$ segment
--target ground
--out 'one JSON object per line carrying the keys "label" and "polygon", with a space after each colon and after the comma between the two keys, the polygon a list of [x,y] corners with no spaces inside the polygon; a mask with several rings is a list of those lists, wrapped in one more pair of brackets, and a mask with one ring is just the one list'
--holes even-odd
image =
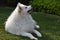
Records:
{"label": "ground", "polygon": [[[37,29],[40,33],[41,31],[42,37],[42,38],[37,37],[34,33],[34,37],[35,36],[40,40],[60,40],[60,16],[55,15],[47,14],[43,12],[32,12],[31,14],[33,18],[33,20],[34,18],[36,22],[37,20],[37,24],[41,27],[38,29]],[[6,32],[4,28],[5,28],[4,24],[6,20],[12,11],[14,9],[10,8],[0,8],[0,40],[31,40],[28,38],[24,37],[11,34],[7,32]]]}

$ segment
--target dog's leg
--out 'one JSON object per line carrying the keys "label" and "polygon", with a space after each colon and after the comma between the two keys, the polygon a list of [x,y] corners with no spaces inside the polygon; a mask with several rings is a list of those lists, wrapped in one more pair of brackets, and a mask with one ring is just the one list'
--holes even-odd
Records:
{"label": "dog's leg", "polygon": [[40,28],[40,26],[39,25],[35,25],[35,28]]}
{"label": "dog's leg", "polygon": [[32,31],[39,37],[42,37],[41,33],[36,30]]}
{"label": "dog's leg", "polygon": [[33,40],[39,40],[36,38],[30,33],[23,32],[21,35],[27,37],[28,37]]}

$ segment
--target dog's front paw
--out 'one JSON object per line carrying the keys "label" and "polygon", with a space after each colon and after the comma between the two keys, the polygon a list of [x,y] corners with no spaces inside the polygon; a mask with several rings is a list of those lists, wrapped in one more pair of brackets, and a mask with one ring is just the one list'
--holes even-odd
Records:
{"label": "dog's front paw", "polygon": [[38,25],[36,25],[36,28],[40,28],[40,26]]}
{"label": "dog's front paw", "polygon": [[41,37],[43,36],[40,34],[36,36]]}
{"label": "dog's front paw", "polygon": [[39,40],[37,38],[33,38],[32,40]]}

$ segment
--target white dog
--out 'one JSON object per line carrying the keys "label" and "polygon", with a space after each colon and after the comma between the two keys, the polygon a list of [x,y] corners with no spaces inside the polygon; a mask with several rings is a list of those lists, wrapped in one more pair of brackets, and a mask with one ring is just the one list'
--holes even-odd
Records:
{"label": "white dog", "polygon": [[6,31],[11,33],[14,34],[23,36],[28,37],[33,40],[39,40],[31,34],[32,32],[36,34],[38,37],[42,37],[41,33],[40,33],[36,30],[35,29],[35,28],[39,28],[38,24],[37,26],[36,23],[32,18],[32,17],[29,13],[31,12],[32,8],[31,6],[27,6],[20,3],[18,3],[16,8],[15,9],[12,13],[7,20],[5,24],[5,29]]}

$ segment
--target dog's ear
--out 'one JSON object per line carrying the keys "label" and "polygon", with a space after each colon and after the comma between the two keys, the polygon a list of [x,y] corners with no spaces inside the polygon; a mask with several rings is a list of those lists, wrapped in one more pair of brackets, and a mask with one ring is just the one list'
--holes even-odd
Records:
{"label": "dog's ear", "polygon": [[21,13],[22,9],[19,5],[18,8],[18,12]]}
{"label": "dog's ear", "polygon": [[17,6],[20,6],[21,3],[18,2]]}
{"label": "dog's ear", "polygon": [[18,2],[17,7],[18,5],[18,12],[20,13],[22,9],[20,5],[22,4]]}

